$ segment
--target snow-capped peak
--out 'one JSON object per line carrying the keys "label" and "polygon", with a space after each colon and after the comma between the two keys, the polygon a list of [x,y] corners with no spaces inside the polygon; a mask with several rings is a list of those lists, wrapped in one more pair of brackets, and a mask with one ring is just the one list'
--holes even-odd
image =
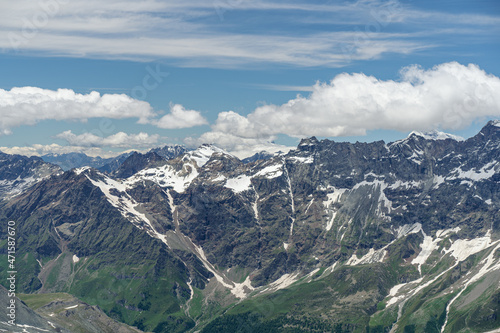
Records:
{"label": "snow-capped peak", "polygon": [[206,164],[211,157],[215,153],[219,153],[227,155],[233,156],[224,150],[213,145],[209,144],[203,144],[197,149],[186,154],[184,159],[190,159],[194,161],[199,168]]}
{"label": "snow-capped peak", "polygon": [[457,141],[464,141],[464,138],[451,134],[442,132],[435,130],[432,131],[423,133],[424,132],[412,131],[408,136],[408,138],[412,136],[413,135],[421,137],[428,140],[442,140],[451,139]]}
{"label": "snow-capped peak", "polygon": [[82,167],[73,169],[73,171],[76,175],[80,175],[81,173],[91,169],[91,167],[87,166]]}

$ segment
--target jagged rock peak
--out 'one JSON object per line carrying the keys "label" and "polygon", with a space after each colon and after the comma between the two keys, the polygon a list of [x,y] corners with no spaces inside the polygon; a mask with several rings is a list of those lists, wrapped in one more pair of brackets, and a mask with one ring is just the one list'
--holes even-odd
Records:
{"label": "jagged rock peak", "polygon": [[167,159],[171,159],[183,154],[187,152],[188,150],[185,146],[176,144],[172,144],[174,145],[166,145],[162,147],[153,148],[148,152],[154,152],[163,157]]}
{"label": "jagged rock peak", "polygon": [[488,122],[487,125],[487,126],[489,125],[490,126],[494,126],[500,128],[500,120],[492,120]]}
{"label": "jagged rock peak", "polygon": [[319,142],[315,136],[313,136],[309,138],[305,138],[301,140],[298,146],[300,147],[303,146],[308,146],[317,145]]}
{"label": "jagged rock peak", "polygon": [[500,120],[490,120],[481,130],[476,136],[477,137],[482,137],[482,139],[492,139],[492,137],[499,137],[500,135]]}
{"label": "jagged rock peak", "polygon": [[498,131],[500,131],[500,120],[491,120],[482,128],[481,132],[484,133],[494,133]]}
{"label": "jagged rock peak", "polygon": [[267,160],[273,157],[274,155],[266,151],[261,151],[249,157],[243,159],[242,162],[246,164],[247,163],[249,163],[261,160]]}

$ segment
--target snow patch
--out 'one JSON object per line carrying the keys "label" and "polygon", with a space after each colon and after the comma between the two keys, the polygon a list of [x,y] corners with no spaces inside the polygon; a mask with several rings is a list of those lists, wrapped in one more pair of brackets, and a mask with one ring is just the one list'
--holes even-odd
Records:
{"label": "snow patch", "polygon": [[224,186],[225,187],[231,189],[236,193],[238,193],[252,189],[251,188],[251,177],[250,177],[246,175],[241,175],[236,178],[232,178],[228,179],[227,180]]}
{"label": "snow patch", "polygon": [[195,167],[195,166],[185,162],[181,170],[177,171],[170,165],[165,165],[160,167],[142,170],[137,173],[126,180],[127,187],[139,182],[143,182],[145,180],[149,180],[155,183],[161,187],[171,187],[178,193],[183,193],[190,185],[193,180],[198,176],[198,172]]}
{"label": "snow patch", "polygon": [[434,175],[433,182],[433,183],[435,187],[439,187],[441,184],[445,183],[445,177],[436,175]]}
{"label": "snow patch", "polygon": [[83,166],[85,167],[77,168],[73,169],[73,171],[76,175],[80,175],[81,173],[91,169],[91,167],[87,166]]}
{"label": "snow patch", "polygon": [[397,181],[389,186],[388,187],[388,188],[393,189],[403,188],[407,189],[412,188],[419,188],[421,184],[422,183],[418,181],[404,182],[400,181],[402,180],[397,180]]}
{"label": "snow patch", "polygon": [[452,176],[446,178],[447,180],[462,179],[470,180],[475,181],[479,181],[491,178],[495,173],[495,168],[500,163],[497,161],[493,161],[481,167],[481,169],[477,170],[473,168],[467,171],[463,171],[460,166],[451,171]]}
{"label": "snow patch", "polygon": [[219,174],[216,178],[212,179],[212,183],[213,182],[225,181],[226,179],[227,178],[223,175],[221,175]]}
{"label": "snow patch", "polygon": [[74,255],[73,255],[72,259],[73,263],[77,263],[81,260],[80,259],[78,256]]}
{"label": "snow patch", "polygon": [[79,305],[78,304],[73,306],[68,307],[64,308],[67,310],[77,308]]}
{"label": "snow patch", "polygon": [[245,290],[245,288],[249,290],[250,292],[256,289],[251,285],[251,281],[248,275],[247,277],[243,283],[233,283],[236,285],[231,289],[231,293],[236,296],[236,297],[241,299],[246,298],[248,291]]}
{"label": "snow patch", "polygon": [[420,245],[422,249],[416,258],[413,259],[411,263],[414,264],[418,265],[418,269],[420,274],[421,274],[421,266],[425,263],[432,252],[438,248],[438,243],[442,240],[439,238],[433,239],[432,237],[427,235],[422,231],[423,235],[424,235],[424,239],[421,245]]}
{"label": "snow patch", "polygon": [[269,288],[267,289],[270,289],[274,291],[280,290],[286,288],[291,285],[298,280],[299,273],[295,273],[291,274],[287,273],[282,276],[277,280],[269,284]]}
{"label": "snow patch", "polygon": [[315,269],[305,276],[306,281],[307,279],[309,280],[308,283],[312,282],[312,277],[321,270],[319,269],[321,268],[317,268]]}
{"label": "snow patch", "polygon": [[462,229],[459,227],[457,227],[455,228],[443,230],[438,230],[436,233],[436,237],[442,238],[449,234],[453,233],[457,233]]}
{"label": "snow patch", "polygon": [[[334,188],[334,192],[330,193],[327,194],[327,200],[323,201],[323,204],[327,212],[329,208],[333,203],[337,203],[340,199],[340,198],[348,189],[341,188],[337,189]],[[337,211],[333,210],[332,211],[332,215],[327,223],[326,227],[326,231],[330,231],[333,225],[333,223],[337,214]]]}
{"label": "snow patch", "polygon": [[274,165],[268,166],[264,168],[255,174],[254,177],[265,177],[269,179],[271,179],[279,177],[283,174],[282,165],[280,164],[276,164]]}
{"label": "snow patch", "polygon": [[458,261],[462,261],[469,257],[469,256],[479,252],[492,245],[490,234],[489,233],[482,237],[477,238],[469,240],[459,239],[453,242],[450,248],[443,251],[447,254],[450,253]]}
{"label": "snow patch", "polygon": [[346,263],[346,265],[354,266],[356,265],[365,264],[369,264],[377,262],[382,262],[387,253],[387,251],[384,246],[384,248],[378,250],[374,250],[373,248],[370,249],[368,253],[363,256],[363,257],[358,259],[356,255],[354,253],[351,257]]}
{"label": "snow patch", "polygon": [[219,153],[228,155],[233,156],[221,149],[212,145],[202,145],[197,149],[186,154],[183,160],[189,159],[195,162],[198,167],[199,168],[200,168],[206,164],[214,153]]}
{"label": "snow patch", "polygon": [[313,156],[303,157],[293,156],[288,158],[294,162],[300,163],[309,164],[314,162]]}
{"label": "snow patch", "polygon": [[327,224],[326,229],[328,231],[330,231],[333,225],[335,217],[336,217],[337,213],[338,212],[334,212],[333,211],[332,216],[330,220]]}
{"label": "snow patch", "polygon": [[307,213],[310,207],[313,203],[314,201],[314,197],[309,203],[306,208],[304,214],[308,214]]}
{"label": "snow patch", "polygon": [[422,225],[419,223],[415,223],[410,225],[409,224],[405,225],[402,226],[397,229],[396,228],[396,233],[397,239],[401,238],[410,234],[417,233],[422,231]]}
{"label": "snow patch", "polygon": [[330,193],[327,194],[327,200],[323,201],[323,204],[325,208],[329,208],[332,203],[334,203],[338,202],[340,198],[348,189],[340,188],[338,189],[334,189],[334,192]]}
{"label": "snow patch", "polygon": [[410,137],[413,135],[415,135],[423,138],[429,140],[442,140],[451,139],[457,141],[464,141],[464,138],[463,138],[459,136],[434,130],[433,131],[422,133],[423,132],[413,131],[407,136]]}

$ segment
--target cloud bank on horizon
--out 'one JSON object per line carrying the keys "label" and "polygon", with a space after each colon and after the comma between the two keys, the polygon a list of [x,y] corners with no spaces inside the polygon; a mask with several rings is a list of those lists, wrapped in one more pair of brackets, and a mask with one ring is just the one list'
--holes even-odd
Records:
{"label": "cloud bank on horizon", "polygon": [[[475,64],[464,65],[454,62],[440,64],[429,69],[413,66],[402,68],[399,80],[382,80],[359,73],[345,73],[337,75],[328,83],[318,83],[313,86],[311,94],[307,97],[299,96],[281,105],[262,105],[246,116],[233,111],[221,111],[209,130],[198,137],[189,137],[184,140],[190,147],[205,143],[213,143],[239,156],[246,156],[261,150],[275,151],[287,148],[273,143],[277,136],[282,134],[294,137],[322,136],[331,137],[362,135],[371,130],[394,130],[403,132],[413,130],[425,131],[434,129],[455,130],[466,127],[474,121],[493,117],[500,117],[500,78],[487,73]],[[21,87],[6,91],[0,89],[0,129],[3,134],[8,134],[20,125],[33,125],[40,121],[50,119],[65,121],[74,120],[84,121],[98,117],[115,119],[136,118],[139,126],[155,126],[163,129],[186,128],[209,124],[199,111],[189,110],[178,104],[171,104],[169,113],[159,118],[149,103],[136,100],[126,95],[101,95],[95,91],[84,96],[66,88],[55,91],[30,87]],[[66,130],[55,137],[65,140],[70,146],[93,152],[99,152],[94,148],[144,148],[161,144],[160,135],[150,135],[143,131],[137,134],[118,133],[104,138],[90,133],[78,135]],[[3,152],[14,152],[32,155],[50,151],[50,146],[0,148]],[[67,149],[57,145],[51,148],[57,151]]]}

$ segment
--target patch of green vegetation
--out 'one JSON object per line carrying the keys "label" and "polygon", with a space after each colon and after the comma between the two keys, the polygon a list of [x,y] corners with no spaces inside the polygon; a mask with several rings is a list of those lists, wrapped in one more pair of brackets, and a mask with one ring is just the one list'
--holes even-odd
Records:
{"label": "patch of green vegetation", "polygon": [[494,254],[494,259],[496,259],[496,260],[500,258],[500,249],[497,249]]}
{"label": "patch of green vegetation", "polygon": [[351,325],[330,322],[319,318],[313,318],[306,316],[291,316],[281,315],[271,320],[266,320],[261,315],[253,313],[244,313],[236,315],[227,315],[216,319],[207,325],[202,331],[202,333],[222,333],[245,332],[284,332],[291,333],[314,332],[333,332],[337,333],[352,332],[353,328]]}
{"label": "patch of green vegetation", "polygon": [[[447,331],[452,332],[464,331],[469,329],[473,331],[490,331],[500,327],[500,292],[497,288],[498,275],[494,274],[493,277],[488,277],[493,280],[482,279],[469,286],[459,298],[455,302],[452,307],[447,327]],[[482,286],[489,282],[493,282],[485,291]],[[474,293],[478,293],[477,297],[470,298]]]}
{"label": "patch of green vegetation", "polygon": [[56,284],[60,281],[59,276],[61,272],[61,267],[62,267],[68,253],[63,253],[58,257],[46,279],[44,287],[48,289],[56,288],[60,290],[64,290],[66,286],[57,288]]}
{"label": "patch of green vegetation", "polygon": [[203,311],[203,305],[204,297],[202,291],[197,288],[193,287],[193,290],[194,294],[192,299],[190,302],[189,314],[192,318],[196,319],[201,316],[201,315]]}
{"label": "patch of green vegetation", "polygon": [[315,273],[312,277],[313,280],[318,278],[322,276],[322,275],[325,271],[326,269],[325,267],[321,267],[318,272]]}
{"label": "patch of green vegetation", "polygon": [[428,276],[437,275],[442,272],[454,265],[455,260],[448,256],[441,258],[441,255],[437,251],[433,251],[427,260],[426,263],[421,266],[422,274]]}
{"label": "patch of green vegetation", "polygon": [[412,330],[416,332],[439,332],[445,320],[447,303],[456,295],[454,294],[448,294],[438,297],[433,297],[435,287],[437,286],[431,285],[409,300],[408,300],[403,309],[403,314],[397,324],[401,327],[405,327],[405,331]]}
{"label": "patch of green vegetation", "polygon": [[[225,324],[235,329],[240,323],[248,320],[257,326],[251,327],[263,332],[317,332],[308,324],[304,324],[304,317],[313,322],[328,324],[328,326],[318,326],[318,329],[328,327],[325,331],[355,331],[364,332],[370,321],[370,314],[377,312],[377,305],[396,282],[399,272],[391,272],[391,266],[386,264],[375,264],[350,267],[342,267],[330,274],[318,280],[314,280],[308,283],[298,281],[285,289],[277,291],[271,294],[259,296],[243,301],[230,309],[211,326],[207,326],[207,332],[215,331]],[[318,277],[323,273],[324,269],[318,272]],[[400,270],[412,269],[404,267]]]}
{"label": "patch of green vegetation", "polygon": [[386,302],[384,301],[382,301],[378,303],[377,306],[377,311],[381,311],[385,309],[386,307]]}
{"label": "patch of green vegetation", "polygon": [[70,292],[89,304],[97,305],[109,316],[114,319],[130,325],[139,327],[143,330],[157,332],[181,332],[189,329],[194,326],[194,322],[187,317],[180,305],[182,300],[186,301],[190,296],[190,291],[180,275],[179,270],[172,266],[176,263],[169,260],[162,260],[160,268],[158,261],[150,260],[145,260],[139,264],[130,264],[125,258],[115,264],[102,262],[107,258],[96,256],[87,259],[81,266],[75,276]]}
{"label": "patch of green vegetation", "polygon": [[26,303],[27,306],[34,310],[36,310],[54,301],[67,301],[75,298],[71,295],[66,293],[50,293],[46,294],[16,294],[22,301]]}
{"label": "patch of green vegetation", "polygon": [[439,246],[437,252],[441,253],[443,249],[448,249],[450,248],[452,244],[448,236],[447,238],[443,240],[438,244]]}
{"label": "patch of green vegetation", "polygon": [[377,306],[378,311],[370,318],[369,327],[369,332],[385,331],[386,328],[390,328],[396,322],[398,313],[398,306],[393,306],[389,308],[385,308],[385,302],[380,302]]}
{"label": "patch of green vegetation", "polygon": [[[26,252],[19,252],[15,254],[15,260],[14,265],[17,272],[16,277],[16,287],[18,292],[24,292],[29,293],[34,292],[41,287],[41,283],[37,276],[40,271],[40,267],[32,253]],[[7,277],[9,276],[7,272],[13,269],[9,269],[8,255],[3,253],[0,257],[0,282],[3,286],[8,288],[8,284]],[[5,241],[3,246],[6,246]]]}

